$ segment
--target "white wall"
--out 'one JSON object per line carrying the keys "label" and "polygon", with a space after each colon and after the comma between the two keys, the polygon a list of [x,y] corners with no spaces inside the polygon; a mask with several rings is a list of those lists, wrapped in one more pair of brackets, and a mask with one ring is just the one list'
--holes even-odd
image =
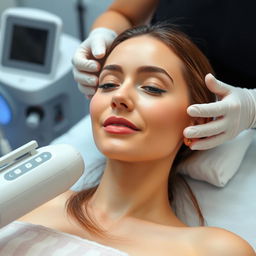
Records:
{"label": "white wall", "polygon": [[[72,35],[75,37],[79,38],[80,32],[79,34],[78,15],[76,7],[77,0],[0,0],[0,15],[4,9],[15,6],[15,5],[42,9],[48,11],[57,15],[63,20],[63,31],[68,34]],[[99,14],[105,10],[113,0],[82,0],[86,11],[85,16],[85,34],[87,34],[93,22]]]}
{"label": "white wall", "polygon": [[87,10],[86,13],[86,31],[89,32],[93,22],[102,12],[106,10],[109,5],[114,1],[112,0],[83,0]]}

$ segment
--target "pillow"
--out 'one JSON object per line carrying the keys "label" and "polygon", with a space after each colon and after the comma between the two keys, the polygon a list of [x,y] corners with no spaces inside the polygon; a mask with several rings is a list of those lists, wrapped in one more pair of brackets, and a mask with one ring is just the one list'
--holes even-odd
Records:
{"label": "pillow", "polygon": [[[252,140],[255,130],[246,130],[234,139],[224,144],[212,149],[204,151],[195,151],[194,154],[185,161],[178,167],[180,172],[195,179],[205,181],[216,186],[223,187],[232,177],[238,169],[246,151]],[[73,145],[83,156],[85,163],[85,172],[71,189],[78,191],[84,188],[92,186],[98,183],[105,166],[105,157],[99,152],[94,143],[91,126],[91,120],[88,115],[74,126],[66,133],[53,141],[52,144],[58,144],[65,143]]]}
{"label": "pillow", "polygon": [[216,186],[220,187],[224,187],[237,171],[243,159],[246,152],[254,137],[255,129],[249,129],[242,132],[235,138],[221,145],[211,149],[202,151],[196,151],[187,159],[181,163],[178,167],[179,172],[197,180],[205,181]]}

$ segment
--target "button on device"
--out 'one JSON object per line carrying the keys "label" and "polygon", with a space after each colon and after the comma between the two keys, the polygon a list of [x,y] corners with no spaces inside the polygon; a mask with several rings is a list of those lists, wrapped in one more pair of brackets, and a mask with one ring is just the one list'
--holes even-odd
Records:
{"label": "button on device", "polygon": [[41,157],[37,157],[36,159],[35,157],[35,161],[38,163],[42,162],[42,158]]}
{"label": "button on device", "polygon": [[29,169],[30,167],[31,169],[32,165],[31,163],[27,163],[26,165],[25,163],[25,167]]}
{"label": "button on device", "polygon": [[33,171],[33,169],[34,169],[42,164],[52,158],[52,154],[49,152],[44,152],[39,155],[31,159],[30,160],[30,161],[20,165],[5,174],[4,177],[6,180],[10,181],[14,180],[27,173]]}
{"label": "button on device", "polygon": [[14,172],[12,171],[9,172],[4,175],[5,180],[6,179],[7,180],[11,180],[15,179],[16,176]]}
{"label": "button on device", "polygon": [[15,176],[13,172],[9,172],[8,175],[10,178],[14,178]]}
{"label": "button on device", "polygon": [[44,161],[50,159],[51,158],[51,154],[48,152],[46,152],[42,154],[42,156],[44,159]]}
{"label": "button on device", "polygon": [[14,173],[18,175],[19,174],[22,172],[20,169],[16,169],[15,168]]}

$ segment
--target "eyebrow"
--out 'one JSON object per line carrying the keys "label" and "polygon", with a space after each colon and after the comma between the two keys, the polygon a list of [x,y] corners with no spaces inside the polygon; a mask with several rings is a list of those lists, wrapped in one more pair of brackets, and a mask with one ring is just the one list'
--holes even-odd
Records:
{"label": "eyebrow", "polygon": [[[171,76],[163,69],[159,67],[153,66],[143,66],[138,68],[138,72],[149,72],[160,73],[164,74],[169,77],[169,78],[173,83],[173,80]],[[103,67],[102,72],[103,70],[116,71],[122,73],[123,71],[122,67],[118,65],[105,65],[107,66]]]}
{"label": "eyebrow", "polygon": [[102,71],[105,70],[113,71],[117,71],[122,73],[123,71],[121,67],[122,66],[116,65],[107,65],[103,67]]}
{"label": "eyebrow", "polygon": [[173,80],[171,76],[163,69],[159,67],[153,66],[143,66],[139,68],[138,71],[141,72],[151,72],[160,73],[164,74],[169,77],[172,82],[173,82]]}

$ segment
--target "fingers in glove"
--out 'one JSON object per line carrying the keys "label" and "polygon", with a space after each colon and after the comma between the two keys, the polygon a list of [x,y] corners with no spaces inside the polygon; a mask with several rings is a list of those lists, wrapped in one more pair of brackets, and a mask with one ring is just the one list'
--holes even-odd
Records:
{"label": "fingers in glove", "polygon": [[104,41],[102,40],[95,40],[93,44],[91,46],[91,50],[92,54],[95,58],[100,59],[104,57],[106,53],[106,46]]}
{"label": "fingers in glove", "polygon": [[74,68],[73,70],[73,74],[75,81],[82,85],[87,86],[97,86],[98,82],[98,80],[97,76],[87,73],[79,71]]}
{"label": "fingers in glove", "polygon": [[226,141],[227,139],[227,135],[224,133],[216,135],[215,136],[209,137],[202,139],[196,140],[194,143],[194,140],[191,144],[190,149],[195,150],[205,150],[213,148],[220,145]]}
{"label": "fingers in glove", "polygon": [[93,98],[91,97],[95,94],[96,88],[94,87],[86,86],[79,84],[78,83],[78,88],[81,93],[85,94],[88,99]]}
{"label": "fingers in glove", "polygon": [[185,137],[190,138],[202,138],[210,136],[214,136],[216,135],[224,132],[226,128],[226,121],[223,119],[225,118],[219,118],[219,119],[211,121],[207,123],[194,126],[192,126],[185,128],[183,133]]}
{"label": "fingers in glove", "polygon": [[228,108],[228,103],[224,101],[220,101],[211,103],[203,104],[196,104],[192,105],[187,108],[187,112],[190,116],[195,117],[206,117],[210,118],[217,117],[225,115],[228,111],[229,107]]}
{"label": "fingers in glove", "polygon": [[205,78],[205,81],[206,85],[210,91],[214,93],[221,98],[222,98],[230,93],[232,87],[218,80],[211,74],[207,74]]}
{"label": "fingers in glove", "polygon": [[91,72],[96,72],[100,70],[100,63],[97,61],[91,59],[87,59],[91,56],[90,55],[87,51],[82,48],[79,48],[75,53],[72,59],[72,63],[73,65],[77,70]]}

